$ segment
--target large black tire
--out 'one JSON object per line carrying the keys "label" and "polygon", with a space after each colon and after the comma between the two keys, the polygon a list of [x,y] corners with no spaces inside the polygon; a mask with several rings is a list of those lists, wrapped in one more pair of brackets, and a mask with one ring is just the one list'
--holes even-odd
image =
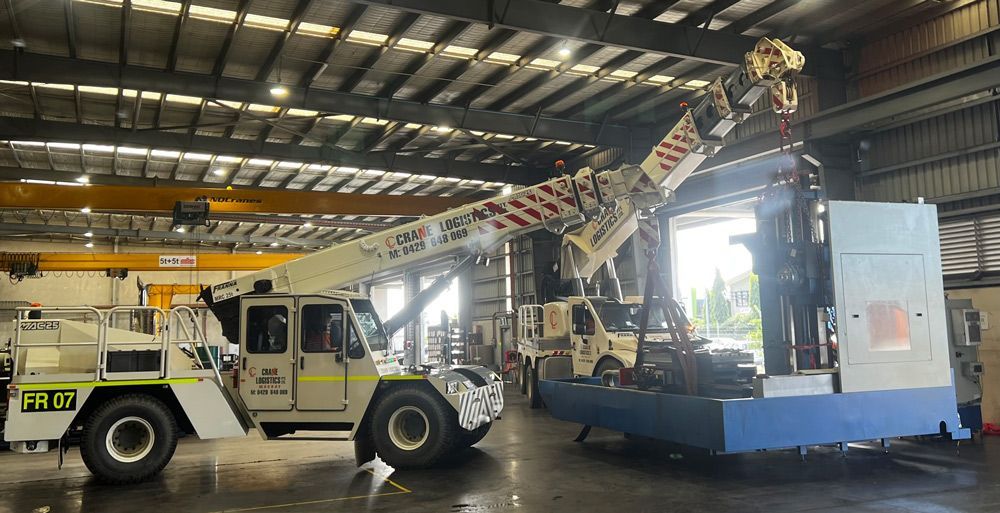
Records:
{"label": "large black tire", "polygon": [[407,386],[394,388],[380,398],[373,411],[371,433],[375,449],[384,462],[397,469],[422,468],[431,466],[461,443],[457,414],[441,397],[422,388]]}
{"label": "large black tire", "polygon": [[526,366],[526,380],[528,405],[530,409],[540,409],[544,404],[538,389],[538,379],[536,370],[534,366],[538,364],[534,361],[534,364]]}
{"label": "large black tire", "polygon": [[459,441],[461,447],[464,448],[471,447],[483,439],[488,434],[493,422],[489,422],[471,431],[462,429],[460,434]]}
{"label": "large black tire", "polygon": [[133,394],[113,398],[101,405],[89,415],[84,424],[80,448],[82,459],[89,470],[101,481],[113,484],[126,484],[144,481],[158,474],[169,462],[175,450],[177,442],[177,424],[171,410],[158,399],[144,394]]}

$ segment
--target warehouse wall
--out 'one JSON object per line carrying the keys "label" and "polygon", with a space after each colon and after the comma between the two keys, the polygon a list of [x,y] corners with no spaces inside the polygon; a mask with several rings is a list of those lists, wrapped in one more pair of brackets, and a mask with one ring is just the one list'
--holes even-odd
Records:
{"label": "warehouse wall", "polygon": [[[202,272],[179,270],[175,271],[131,272],[125,280],[105,277],[103,273],[89,272],[50,272],[40,278],[29,278],[14,284],[8,279],[0,279],[0,297],[7,301],[38,302],[45,306],[74,306],[81,305],[103,307],[114,305],[138,305],[137,277],[147,284],[210,284],[224,281],[245,273],[233,273],[226,271]],[[92,252],[110,253],[114,250],[113,246],[97,244],[91,249],[84,248],[82,244],[0,241],[0,251],[21,252]],[[161,248],[145,245],[136,246],[120,245],[119,253],[130,253],[191,254],[189,250],[175,248]],[[219,324],[212,315],[206,315],[206,335],[211,343],[225,347]],[[176,296],[174,304],[193,304],[197,299],[193,296]],[[229,251],[209,251],[202,249],[197,253],[224,252]]]}
{"label": "warehouse wall", "polygon": [[[985,94],[954,106],[926,106],[929,111],[925,118],[883,130],[858,143],[859,155],[862,161],[856,184],[858,199],[873,201],[914,201],[918,196],[940,204],[942,212],[965,208],[967,200],[976,199],[979,206],[1000,203],[1000,117],[995,96]],[[958,69],[996,56],[1000,21],[1000,0],[981,0],[970,3],[931,20],[865,43],[858,49],[856,71],[849,88],[852,99],[866,97],[914,82],[930,75]]]}

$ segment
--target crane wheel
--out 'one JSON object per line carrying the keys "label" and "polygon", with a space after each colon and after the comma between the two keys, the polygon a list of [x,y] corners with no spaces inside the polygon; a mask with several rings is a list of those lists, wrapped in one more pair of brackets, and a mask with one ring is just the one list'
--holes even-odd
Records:
{"label": "crane wheel", "polygon": [[538,377],[534,366],[528,365],[526,368],[525,379],[526,383],[528,404],[530,409],[538,409],[543,407],[543,402],[538,389]]}
{"label": "crane wheel", "polygon": [[158,474],[169,462],[175,450],[177,442],[177,425],[171,410],[158,399],[144,394],[130,394],[110,399],[91,413],[85,421],[80,446],[81,456],[88,469],[101,481],[113,484],[126,484],[144,481]]}
{"label": "crane wheel", "polygon": [[459,437],[459,443],[461,448],[467,448],[473,446],[484,438],[488,433],[493,423],[489,422],[471,431],[466,430],[462,430]]}
{"label": "crane wheel", "polygon": [[374,448],[384,462],[397,469],[420,468],[431,466],[453,449],[459,446],[461,428],[458,424],[457,414],[441,397],[422,388],[406,386],[391,390],[381,397],[374,409],[371,433]]}

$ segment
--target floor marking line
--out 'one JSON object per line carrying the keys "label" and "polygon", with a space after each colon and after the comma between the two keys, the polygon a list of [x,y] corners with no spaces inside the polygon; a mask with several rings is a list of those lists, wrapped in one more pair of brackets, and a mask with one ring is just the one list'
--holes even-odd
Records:
{"label": "floor marking line", "polygon": [[372,475],[387,482],[395,487],[401,491],[405,493],[412,493],[411,490],[395,482],[387,477],[378,476],[372,469],[368,468],[363,469],[367,471]]}
{"label": "floor marking line", "polygon": [[282,504],[233,509],[220,510],[226,512],[233,512],[256,511],[261,510],[292,507],[297,506],[317,504],[341,501],[355,500],[368,498],[397,495],[411,493],[408,491],[396,491],[374,494],[354,496],[338,498],[313,500]]}

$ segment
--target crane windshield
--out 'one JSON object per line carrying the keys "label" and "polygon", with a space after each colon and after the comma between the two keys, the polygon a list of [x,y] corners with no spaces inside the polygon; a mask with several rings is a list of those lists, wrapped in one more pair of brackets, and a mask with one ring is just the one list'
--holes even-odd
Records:
{"label": "crane windshield", "polygon": [[364,335],[369,347],[372,352],[382,352],[388,350],[388,343],[382,323],[370,300],[366,299],[351,299],[351,303],[361,331]]}
{"label": "crane windshield", "polygon": [[[641,325],[641,318],[643,306],[638,304],[621,303],[610,300],[597,300],[590,298],[591,302],[594,306],[597,314],[606,330],[612,332],[632,331],[638,332]],[[668,327],[661,308],[652,308],[649,313],[647,332],[657,332],[666,331]],[[687,319],[680,319],[682,323],[687,324]]]}

